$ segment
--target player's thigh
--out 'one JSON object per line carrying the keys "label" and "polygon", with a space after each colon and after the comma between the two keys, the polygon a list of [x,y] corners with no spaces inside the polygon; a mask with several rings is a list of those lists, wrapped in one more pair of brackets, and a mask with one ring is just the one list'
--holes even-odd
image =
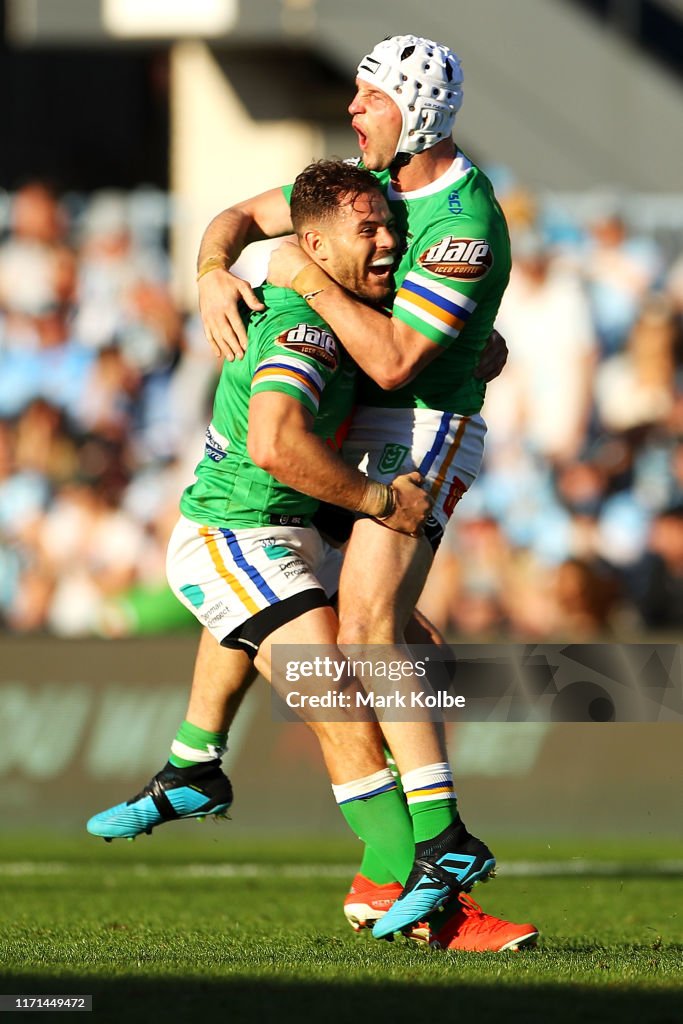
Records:
{"label": "player's thigh", "polygon": [[321,645],[331,645],[336,648],[338,624],[337,615],[331,607],[327,606],[308,611],[274,630],[263,642],[256,660],[256,666],[260,669],[259,657],[270,657],[270,648],[274,645],[294,645],[298,644],[310,646]]}
{"label": "player's thigh", "polygon": [[[433,557],[431,548],[425,537],[413,538],[389,529],[370,519],[361,519],[355,525],[346,552],[340,582],[339,599],[340,639],[344,642],[353,642],[354,636],[373,628],[373,624],[390,621],[402,632],[422,591]],[[384,642],[389,638],[381,635],[377,640]]]}
{"label": "player's thigh", "polygon": [[445,638],[438,628],[417,606],[413,611],[405,629],[405,641],[412,645],[422,645],[431,644],[438,647],[449,647]]}
{"label": "player's thigh", "polygon": [[346,461],[357,465],[372,478],[388,483],[397,475],[417,470],[423,475],[425,488],[435,503],[425,526],[425,532],[436,551],[446,525],[456,506],[479,474],[483,455],[486,424],[480,415],[465,416],[431,409],[383,409],[361,406],[355,411],[350,430],[344,442],[343,454]]}

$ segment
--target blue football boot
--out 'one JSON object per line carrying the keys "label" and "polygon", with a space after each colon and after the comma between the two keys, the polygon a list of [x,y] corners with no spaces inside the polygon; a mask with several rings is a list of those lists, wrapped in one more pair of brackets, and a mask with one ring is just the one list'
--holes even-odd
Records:
{"label": "blue football boot", "polygon": [[201,818],[207,815],[224,818],[233,801],[232,785],[220,768],[220,760],[214,760],[184,768],[177,768],[169,763],[135,796],[126,802],[115,806],[93,816],[87,823],[87,831],[108,841],[114,838],[133,838],[142,833],[151,834],[152,829],[165,822],[182,818]]}
{"label": "blue football boot", "polygon": [[386,938],[425,919],[435,911],[441,909],[448,898],[460,892],[469,892],[475,883],[488,880],[493,875],[496,863],[493,854],[483,842],[468,833],[460,818],[433,839],[416,845],[416,854],[413,867],[401,895],[383,917],[377,921],[373,928],[373,937]]}

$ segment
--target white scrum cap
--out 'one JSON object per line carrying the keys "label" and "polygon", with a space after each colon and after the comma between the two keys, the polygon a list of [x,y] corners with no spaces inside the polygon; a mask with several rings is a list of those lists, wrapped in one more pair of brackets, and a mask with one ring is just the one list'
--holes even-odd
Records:
{"label": "white scrum cap", "polygon": [[392,98],[401,111],[403,122],[402,132],[397,145],[396,154],[414,155],[430,148],[451,135],[456,114],[463,101],[463,74],[458,56],[445,46],[424,38],[411,35],[401,35],[388,38],[376,45],[373,50],[360,61],[357,73],[358,78],[380,89]]}

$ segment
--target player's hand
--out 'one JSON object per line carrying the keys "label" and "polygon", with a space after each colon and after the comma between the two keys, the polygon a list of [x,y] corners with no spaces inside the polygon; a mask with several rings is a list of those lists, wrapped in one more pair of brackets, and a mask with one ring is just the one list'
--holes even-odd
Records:
{"label": "player's hand", "polygon": [[497,377],[502,371],[507,362],[508,348],[504,338],[494,327],[481,353],[479,361],[474,371],[474,376],[488,383]]}
{"label": "player's hand", "polygon": [[242,358],[247,346],[247,335],[239,307],[240,301],[245,303],[248,308],[255,311],[265,309],[264,305],[260,302],[249,284],[226,270],[217,268],[203,275],[198,281],[199,309],[206,337],[214,349],[217,356],[223,356],[229,361]]}
{"label": "player's hand", "polygon": [[431,510],[433,503],[431,496],[422,488],[423,478],[418,471],[398,476],[392,482],[396,500],[396,507],[391,516],[381,521],[387,526],[394,530],[414,536],[418,536],[422,531],[422,527]]}
{"label": "player's hand", "polygon": [[285,239],[271,254],[267,275],[268,281],[275,286],[283,288],[291,288],[293,280],[304,267],[311,263],[311,258],[305,254],[297,242]]}

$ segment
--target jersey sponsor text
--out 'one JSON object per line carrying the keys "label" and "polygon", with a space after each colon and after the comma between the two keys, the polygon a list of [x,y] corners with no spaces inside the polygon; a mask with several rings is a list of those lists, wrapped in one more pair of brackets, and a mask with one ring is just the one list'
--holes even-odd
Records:
{"label": "jersey sponsor text", "polygon": [[489,243],[484,239],[455,238],[449,235],[430,247],[419,257],[419,265],[424,269],[436,274],[453,278],[457,280],[472,281],[478,280],[486,276],[493,264],[493,256]]}
{"label": "jersey sponsor text", "polygon": [[320,327],[307,324],[300,323],[295,327],[281,333],[276,339],[276,344],[300,353],[314,359],[330,369],[335,370],[338,364],[338,353],[336,340],[334,336]]}

